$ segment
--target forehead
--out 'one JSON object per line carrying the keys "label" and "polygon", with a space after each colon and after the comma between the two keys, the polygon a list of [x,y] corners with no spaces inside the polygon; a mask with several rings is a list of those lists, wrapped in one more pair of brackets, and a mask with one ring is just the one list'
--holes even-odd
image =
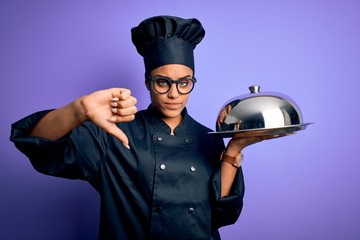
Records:
{"label": "forehead", "polygon": [[167,64],[169,65],[164,65],[155,69],[151,71],[151,75],[154,76],[158,75],[160,76],[164,76],[168,77],[172,79],[177,79],[182,77],[191,76],[192,76],[193,72],[192,69],[184,65],[178,64]]}

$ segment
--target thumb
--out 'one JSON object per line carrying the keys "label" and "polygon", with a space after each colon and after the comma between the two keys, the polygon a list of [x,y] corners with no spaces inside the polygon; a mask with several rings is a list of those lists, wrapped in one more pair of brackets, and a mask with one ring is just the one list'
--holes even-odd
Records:
{"label": "thumb", "polygon": [[114,136],[123,143],[123,144],[126,148],[130,149],[129,142],[129,141],[125,133],[119,128],[114,124],[106,130],[108,133]]}

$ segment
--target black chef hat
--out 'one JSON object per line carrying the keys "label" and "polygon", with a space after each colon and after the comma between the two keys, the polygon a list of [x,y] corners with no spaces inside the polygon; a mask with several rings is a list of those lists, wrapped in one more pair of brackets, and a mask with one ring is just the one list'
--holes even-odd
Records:
{"label": "black chef hat", "polygon": [[203,39],[205,32],[200,22],[196,18],[187,19],[171,16],[156,16],[143,20],[138,26],[131,29],[132,40],[139,54],[143,56],[146,73],[150,74],[152,70],[163,65],[170,64],[182,64],[188,66],[194,71],[194,60],[193,51],[198,43]]}

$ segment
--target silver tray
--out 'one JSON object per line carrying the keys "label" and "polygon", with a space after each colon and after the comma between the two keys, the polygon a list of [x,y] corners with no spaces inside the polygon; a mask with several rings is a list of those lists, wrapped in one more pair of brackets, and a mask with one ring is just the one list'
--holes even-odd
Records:
{"label": "silver tray", "polygon": [[305,123],[303,124],[299,124],[276,128],[265,128],[253,129],[229,131],[213,132],[209,132],[208,134],[220,135],[220,136],[224,138],[251,137],[264,136],[275,135],[294,132],[296,131],[305,130],[308,125],[313,124],[311,123]]}

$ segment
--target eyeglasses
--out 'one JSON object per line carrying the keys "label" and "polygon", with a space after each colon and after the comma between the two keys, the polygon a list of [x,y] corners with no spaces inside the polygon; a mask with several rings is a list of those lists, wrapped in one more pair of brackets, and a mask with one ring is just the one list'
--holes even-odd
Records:
{"label": "eyeglasses", "polygon": [[165,77],[151,77],[150,75],[146,74],[145,76],[146,80],[152,82],[154,88],[157,93],[162,94],[168,93],[172,86],[172,84],[176,84],[177,91],[181,94],[188,94],[192,91],[197,80],[194,77],[192,78],[189,77],[181,78],[178,80],[173,80],[169,78]]}

